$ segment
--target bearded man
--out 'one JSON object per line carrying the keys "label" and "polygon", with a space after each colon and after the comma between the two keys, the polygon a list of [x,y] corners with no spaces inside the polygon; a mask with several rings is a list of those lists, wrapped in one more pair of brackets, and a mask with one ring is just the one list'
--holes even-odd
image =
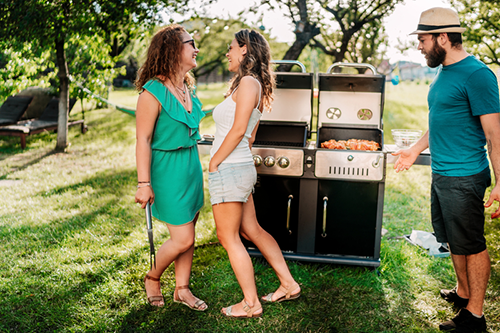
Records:
{"label": "bearded man", "polygon": [[[430,87],[428,95],[429,117],[429,128],[422,138],[410,148],[393,153],[399,157],[394,166],[397,172],[409,169],[421,152],[429,147],[431,155],[432,183],[431,188],[431,208],[432,224],[438,242],[448,243],[458,283],[452,290],[440,290],[440,296],[460,309],[454,318],[439,325],[440,330],[464,333],[486,331],[486,322],[483,312],[483,305],[490,273],[490,261],[484,235],[484,209],[500,199],[500,187],[498,183],[494,186],[486,203],[483,201],[486,189],[492,184],[485,145],[486,145],[496,179],[500,176],[500,110],[497,78],[488,67],[463,49],[461,33],[466,29],[460,27],[458,15],[454,10],[445,8],[431,8],[421,14],[417,30],[412,33],[418,35],[418,48],[425,57],[429,68],[441,66]],[[500,215],[500,208],[490,217],[495,218]]]}

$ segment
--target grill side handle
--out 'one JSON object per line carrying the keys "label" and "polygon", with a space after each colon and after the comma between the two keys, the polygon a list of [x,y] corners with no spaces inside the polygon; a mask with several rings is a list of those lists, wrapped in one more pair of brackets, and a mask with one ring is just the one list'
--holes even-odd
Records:
{"label": "grill side handle", "polygon": [[328,74],[332,74],[332,70],[335,68],[340,67],[350,67],[361,68],[363,67],[369,69],[373,72],[374,75],[378,74],[377,71],[374,66],[371,65],[366,63],[347,63],[337,62],[330,66],[327,71]]}
{"label": "grill side handle", "polygon": [[297,65],[301,67],[302,71],[302,73],[306,73],[306,68],[301,62],[294,60],[272,60],[271,63],[278,64],[286,64]]}
{"label": "grill side handle", "polygon": [[293,198],[293,195],[289,195],[288,200],[287,215],[286,228],[291,236],[292,232],[290,229],[290,225],[289,224],[290,220],[290,216],[291,202]]}

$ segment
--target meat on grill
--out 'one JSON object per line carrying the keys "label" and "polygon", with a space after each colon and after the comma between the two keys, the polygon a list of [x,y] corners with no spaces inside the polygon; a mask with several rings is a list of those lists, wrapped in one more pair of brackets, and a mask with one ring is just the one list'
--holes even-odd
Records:
{"label": "meat on grill", "polygon": [[377,142],[368,140],[348,139],[350,140],[339,140],[337,141],[332,139],[321,143],[321,148],[333,149],[344,150],[363,150],[376,151],[381,148]]}

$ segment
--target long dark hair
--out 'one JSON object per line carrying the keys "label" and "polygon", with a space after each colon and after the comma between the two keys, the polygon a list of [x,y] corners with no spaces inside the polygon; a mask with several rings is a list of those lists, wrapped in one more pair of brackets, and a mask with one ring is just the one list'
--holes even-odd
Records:
{"label": "long dark hair", "polygon": [[243,29],[235,33],[235,39],[240,47],[247,46],[247,52],[244,56],[240,64],[238,71],[230,82],[230,87],[226,95],[227,98],[238,86],[241,80],[245,76],[251,76],[257,79],[262,84],[263,102],[264,107],[271,111],[271,104],[274,98],[273,93],[275,86],[275,76],[270,63],[271,59],[271,54],[269,45],[266,39],[258,32],[254,30]]}
{"label": "long dark hair", "polygon": [[[181,51],[183,46],[181,36],[186,30],[181,25],[173,24],[163,28],[156,33],[152,39],[147,54],[147,58],[145,62],[138,71],[137,77],[135,84],[137,90],[142,92],[142,87],[151,79],[161,76],[168,78],[175,81],[176,77],[180,75],[178,71],[181,59]],[[184,80],[190,89],[194,86],[194,80],[190,73],[186,73]]]}

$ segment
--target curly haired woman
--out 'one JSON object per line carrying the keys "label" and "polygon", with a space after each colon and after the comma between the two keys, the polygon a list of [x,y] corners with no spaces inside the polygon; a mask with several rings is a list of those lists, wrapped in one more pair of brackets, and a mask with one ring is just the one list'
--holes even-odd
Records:
{"label": "curly haired woman", "polygon": [[[256,180],[256,172],[251,152],[251,146],[254,141],[263,107],[270,109],[275,85],[274,77],[270,64],[270,48],[264,37],[256,31],[245,29],[236,33],[226,55],[229,61],[229,71],[235,73],[225,100],[214,109],[213,116],[216,126],[216,132],[209,165],[209,189],[218,238],[226,250],[232,267],[244,295],[243,302],[222,309],[222,313],[228,317],[250,318],[262,316],[261,302],[278,302],[295,299],[300,296],[301,289],[292,276],[277,243],[271,235],[261,228],[257,221],[252,193]],[[255,244],[275,271],[281,283],[279,288],[275,292],[263,297],[259,300],[256,289],[253,266],[249,255],[241,241],[240,234]]]}
{"label": "curly haired woman", "polygon": [[138,183],[135,199],[145,209],[147,202],[152,203],[152,213],[155,218],[166,223],[171,237],[158,249],[156,266],[147,273],[144,280],[148,302],[154,306],[164,306],[164,299],[161,292],[160,277],[168,266],[174,261],[176,285],[173,300],[189,307],[194,310],[203,311],[207,309],[206,303],[193,295],[189,289],[189,283],[194,249],[195,227],[200,209],[203,205],[203,180],[202,169],[198,155],[197,141],[200,137],[198,132],[200,120],[204,117],[200,102],[194,94],[194,80],[188,72],[196,66],[196,57],[199,51],[196,47],[193,39],[182,26],[174,24],[166,27],[157,32],[153,38],[149,47],[146,61],[139,71],[135,86],[141,93],[138,100],[136,115],[136,156]]}

